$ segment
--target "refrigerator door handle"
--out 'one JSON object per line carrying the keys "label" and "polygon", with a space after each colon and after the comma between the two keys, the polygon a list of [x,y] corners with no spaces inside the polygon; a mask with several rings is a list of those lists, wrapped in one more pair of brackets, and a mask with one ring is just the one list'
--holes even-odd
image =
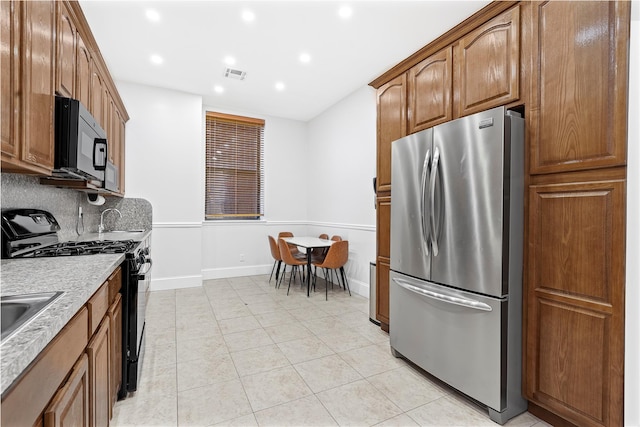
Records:
{"label": "refrigerator door handle", "polygon": [[440,157],[440,151],[438,147],[435,147],[434,151],[432,167],[431,171],[430,184],[430,212],[431,234],[431,239],[433,255],[436,256],[439,254],[439,251],[436,226],[435,203],[435,192],[436,180],[437,176]]}
{"label": "refrigerator door handle", "polygon": [[490,312],[492,311],[492,307],[482,302],[474,300],[463,298],[457,296],[449,295],[415,286],[404,280],[397,278],[393,278],[394,282],[403,288],[423,296],[439,301],[472,309]]}
{"label": "refrigerator door handle", "polygon": [[429,172],[429,165],[431,158],[431,153],[428,149],[424,159],[423,165],[421,181],[421,189],[420,210],[421,218],[422,240],[422,244],[425,249],[425,255],[430,256],[429,244],[430,246],[430,240],[429,227],[426,221],[426,217],[425,200],[427,192],[427,179]]}

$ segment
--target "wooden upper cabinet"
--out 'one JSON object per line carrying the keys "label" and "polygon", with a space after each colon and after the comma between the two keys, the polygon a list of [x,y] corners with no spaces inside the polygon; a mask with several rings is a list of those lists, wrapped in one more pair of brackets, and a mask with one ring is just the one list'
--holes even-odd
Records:
{"label": "wooden upper cabinet", "polygon": [[[580,426],[623,426],[624,364],[625,195],[624,170],[619,170],[616,180],[540,184],[530,187],[528,284],[525,300],[528,307],[526,329],[527,338],[525,394],[529,400]],[[580,179],[596,179],[601,175],[599,171],[583,172]]]}
{"label": "wooden upper cabinet", "polygon": [[57,2],[58,13],[57,28],[57,57],[56,80],[56,92],[60,95],[67,97],[74,97],[75,93],[76,75],[76,36],[77,32],[68,3],[64,2]]}
{"label": "wooden upper cabinet", "polygon": [[531,174],[538,174],[588,169],[622,165],[626,164],[626,154],[628,51],[630,2],[595,1],[591,2],[537,2],[533,4],[531,29],[533,36],[532,57],[532,67],[537,80],[532,82],[530,117],[528,125],[531,144]]}
{"label": "wooden upper cabinet", "polygon": [[99,70],[94,61],[92,61],[91,72],[90,102],[89,111],[104,130],[106,131],[104,124],[103,114],[104,106],[104,85],[103,78],[99,71]]}
{"label": "wooden upper cabinet", "polygon": [[406,74],[402,74],[379,88],[377,94],[377,192],[391,191],[391,143],[400,138],[406,136],[407,123],[406,118],[406,87],[407,85]]}
{"label": "wooden upper cabinet", "polygon": [[91,55],[80,33],[78,33],[77,40],[76,59],[77,63],[76,74],[76,93],[75,97],[89,110],[91,107],[90,102],[92,66],[91,65]]}
{"label": "wooden upper cabinet", "polygon": [[448,47],[429,57],[410,69],[408,73],[408,130],[409,134],[434,126],[452,119],[452,94],[453,70],[452,47]]}
{"label": "wooden upper cabinet", "polygon": [[55,44],[56,16],[56,1],[33,1],[21,2],[24,14],[23,28],[22,87],[21,109],[22,113],[21,128],[22,149],[21,156],[22,161],[40,170],[45,174],[50,175],[54,164],[54,109],[56,48]]}
{"label": "wooden upper cabinet", "polygon": [[520,55],[520,6],[515,6],[487,22],[460,39],[456,47],[455,61],[457,70],[454,85],[456,92],[456,118],[509,103],[519,99]]}
{"label": "wooden upper cabinet", "polygon": [[1,1],[0,6],[0,22],[2,49],[0,49],[0,62],[1,66],[0,75],[1,93],[0,116],[2,124],[0,128],[1,136],[1,146],[3,167],[7,161],[19,161],[19,134],[19,127],[19,86],[20,82],[19,73],[20,22],[20,3],[13,1]]}

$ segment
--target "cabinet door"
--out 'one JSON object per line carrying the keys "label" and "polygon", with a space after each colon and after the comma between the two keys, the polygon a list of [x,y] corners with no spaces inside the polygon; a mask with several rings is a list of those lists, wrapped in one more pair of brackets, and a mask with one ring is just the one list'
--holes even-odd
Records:
{"label": "cabinet door", "polygon": [[10,160],[17,161],[19,156],[18,113],[19,104],[18,100],[19,90],[19,63],[20,29],[20,3],[13,1],[1,1],[0,6],[0,24],[2,47],[0,51],[0,60],[1,68],[0,73],[1,95],[0,115],[2,126],[0,127],[1,137],[2,161]]}
{"label": "cabinet door", "polygon": [[388,332],[390,323],[389,314],[389,283],[390,263],[388,258],[378,257],[377,260],[376,282],[377,289],[376,300],[377,320],[381,322],[381,328]]}
{"label": "cabinet door", "polygon": [[111,352],[110,335],[110,323],[108,317],[105,317],[97,331],[87,346],[87,354],[89,358],[90,392],[90,406],[91,410],[89,426],[96,427],[108,426],[110,417],[111,398],[110,395],[110,370],[111,366],[110,359]]}
{"label": "cabinet door", "polygon": [[76,71],[76,28],[72,18],[69,4],[66,2],[57,2],[58,11],[57,30],[57,56],[56,79],[56,90],[58,94],[67,97],[74,97],[75,93]]}
{"label": "cabinet door", "polygon": [[434,126],[452,119],[452,73],[452,47],[448,47],[424,60],[409,70],[408,75],[408,104],[409,134]]}
{"label": "cabinet door", "polygon": [[384,85],[379,88],[377,92],[377,192],[391,191],[391,143],[396,140],[406,135],[407,122],[406,121],[406,74],[403,74]]}
{"label": "cabinet door", "polygon": [[43,173],[50,175],[54,164],[54,104],[55,82],[55,55],[56,1],[33,1],[21,2],[24,9],[23,35],[22,90],[22,145],[21,160],[41,169]]}
{"label": "cabinet door", "polygon": [[591,2],[535,2],[532,8],[532,67],[536,72],[531,94],[532,106],[528,112],[530,119],[527,126],[530,132],[531,150],[531,174],[581,170],[626,164],[626,148],[628,73],[628,50],[630,11],[630,2],[595,1]]}
{"label": "cabinet door", "polygon": [[[534,403],[580,426],[615,426],[623,424],[625,232],[625,192],[624,171],[619,180],[536,185],[530,188],[528,283],[526,297],[527,310],[526,337],[527,348],[525,386],[526,397]],[[601,172],[589,173],[596,180]]]}
{"label": "cabinet door", "polygon": [[516,6],[489,21],[460,39],[456,51],[457,74],[455,87],[457,92],[457,117],[467,115],[511,102],[519,98],[520,52],[520,7]]}
{"label": "cabinet door", "polygon": [[117,116],[116,122],[120,150],[118,162],[119,172],[119,180],[118,185],[119,189],[119,193],[123,195],[125,194],[125,150],[126,146],[125,139],[125,126],[126,124],[123,116],[119,110],[116,110]]}
{"label": "cabinet door", "polygon": [[108,313],[110,323],[111,345],[111,360],[110,383],[110,393],[111,397],[110,406],[110,411],[117,400],[118,392],[121,386],[122,372],[122,299],[120,294],[116,294],[115,300],[110,307]]}
{"label": "cabinet door", "polygon": [[91,56],[87,47],[79,32],[77,35],[77,42],[76,59],[77,63],[76,72],[76,97],[89,111],[91,108],[90,102],[91,84]]}
{"label": "cabinet door", "polygon": [[65,384],[56,394],[54,398],[45,411],[44,418],[44,427],[51,427],[76,426],[89,426],[89,366],[87,354],[83,354],[73,368],[69,378]]}
{"label": "cabinet door", "polygon": [[389,320],[389,280],[390,258],[390,229],[391,197],[382,197],[377,199],[377,260],[376,289],[377,319],[383,323],[382,328],[388,330]]}
{"label": "cabinet door", "polygon": [[94,61],[92,59],[91,69],[90,111],[94,118],[99,122],[100,126],[104,129],[103,110],[104,84],[103,79]]}

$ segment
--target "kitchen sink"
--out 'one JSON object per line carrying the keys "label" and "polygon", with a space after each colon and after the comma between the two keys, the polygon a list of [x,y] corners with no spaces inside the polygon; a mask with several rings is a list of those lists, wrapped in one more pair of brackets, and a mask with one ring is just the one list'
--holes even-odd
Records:
{"label": "kitchen sink", "polygon": [[62,292],[47,292],[45,293],[24,294],[18,295],[4,296],[0,297],[1,311],[1,336],[0,340],[4,341],[11,337],[17,330],[32,320],[38,315],[50,304],[56,299],[64,293]]}

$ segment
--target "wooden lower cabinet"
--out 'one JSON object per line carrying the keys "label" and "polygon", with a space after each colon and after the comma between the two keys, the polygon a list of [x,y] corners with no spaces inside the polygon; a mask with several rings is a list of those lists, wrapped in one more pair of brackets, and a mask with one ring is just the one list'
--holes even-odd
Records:
{"label": "wooden lower cabinet", "polygon": [[378,257],[376,270],[377,286],[376,302],[377,306],[377,318],[381,323],[381,328],[388,332],[390,320],[389,317],[389,282],[390,260],[387,258]]}
{"label": "wooden lower cabinet", "polygon": [[87,346],[87,353],[89,360],[90,396],[90,406],[91,410],[89,426],[97,427],[108,426],[110,417],[110,408],[111,404],[110,391],[110,345],[111,341],[110,334],[110,326],[109,319],[105,318]]}
{"label": "wooden lower cabinet", "polygon": [[[619,167],[619,179],[603,181],[564,182],[535,185],[530,186],[529,249],[526,337],[527,348],[525,394],[533,403],[577,425],[584,426],[618,426],[623,425],[625,233],[625,169]],[[605,173],[595,170],[591,175],[595,179]]]}
{"label": "wooden lower cabinet", "polygon": [[377,254],[376,291],[376,302],[377,320],[381,322],[381,328],[387,332],[389,329],[389,281],[390,259],[390,231],[391,199],[390,195],[377,198]]}
{"label": "wooden lower cabinet", "polygon": [[87,355],[83,354],[73,368],[70,376],[65,385],[59,390],[47,409],[44,415],[44,427],[50,427],[77,426],[85,426],[89,425],[89,390],[90,386],[89,381],[89,363]]}
{"label": "wooden lower cabinet", "polygon": [[122,299],[120,294],[117,294],[115,299],[108,311],[110,324],[111,344],[111,362],[110,381],[111,409],[115,403],[121,385],[122,373],[122,323],[123,319],[122,308]]}

